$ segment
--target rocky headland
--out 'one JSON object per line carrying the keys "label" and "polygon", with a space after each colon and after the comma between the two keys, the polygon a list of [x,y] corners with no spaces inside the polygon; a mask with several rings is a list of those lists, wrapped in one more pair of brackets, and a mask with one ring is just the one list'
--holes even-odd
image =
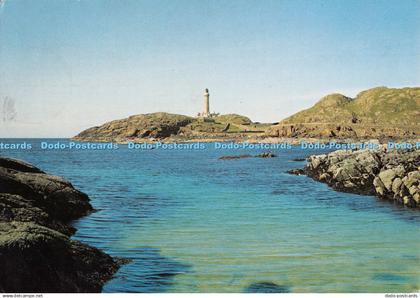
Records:
{"label": "rocky headland", "polygon": [[267,136],[276,137],[332,139],[347,139],[366,140],[375,138],[380,140],[399,139],[419,139],[420,126],[420,88],[397,88],[377,87],[359,93],[354,99],[341,94],[336,93],[328,95],[320,99],[313,107],[299,112],[283,120],[278,124],[271,127],[266,132]]}
{"label": "rocky headland", "polygon": [[248,117],[235,114],[230,114],[217,116],[210,118],[196,118],[182,115],[160,112],[156,113],[134,115],[126,118],[105,123],[105,124],[87,129],[76,136],[72,139],[79,141],[106,142],[124,143],[131,142],[153,142],[157,141],[168,142],[203,141],[207,141],[216,140],[220,141],[229,140],[243,140],[257,136],[264,136],[265,131],[271,124],[267,124],[253,123]]}
{"label": "rocky headland", "polygon": [[118,269],[123,260],[118,260],[97,249],[70,238],[75,231],[70,222],[88,214],[93,211],[87,195],[74,188],[71,183],[60,177],[48,175],[41,170],[27,163],[13,159],[0,158],[0,292],[52,293],[63,292],[100,292],[104,283],[109,280]]}
{"label": "rocky headland", "polygon": [[306,175],[316,180],[327,184],[336,190],[346,192],[370,195],[375,195],[382,199],[388,200],[408,207],[420,209],[420,150],[387,150],[384,146],[377,150],[340,150],[321,155],[312,155],[307,158],[307,164],[304,168],[290,171],[291,174]]}

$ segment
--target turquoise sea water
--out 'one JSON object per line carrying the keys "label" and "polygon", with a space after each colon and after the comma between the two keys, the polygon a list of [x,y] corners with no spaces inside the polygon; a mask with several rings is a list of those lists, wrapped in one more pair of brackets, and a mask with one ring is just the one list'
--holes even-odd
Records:
{"label": "turquoise sea water", "polygon": [[420,212],[399,207],[372,197],[335,192],[326,186],[303,176],[295,176],[284,173],[289,169],[302,167],[306,162],[293,162],[293,158],[306,156],[318,152],[295,149],[274,151],[279,157],[266,159],[217,160],[220,156],[263,152],[255,150],[215,150],[211,143],[205,150],[166,151],[162,150],[134,151],[123,148],[113,151],[46,151],[35,148],[27,151],[2,151],[0,154],[26,160],[53,174],[65,176],[78,188],[89,195],[97,212],[74,223],[78,230],[74,238],[104,250],[112,255],[130,258],[133,262],[124,266],[104,288],[104,292],[251,292],[268,291],[293,292],[410,292],[420,289]]}

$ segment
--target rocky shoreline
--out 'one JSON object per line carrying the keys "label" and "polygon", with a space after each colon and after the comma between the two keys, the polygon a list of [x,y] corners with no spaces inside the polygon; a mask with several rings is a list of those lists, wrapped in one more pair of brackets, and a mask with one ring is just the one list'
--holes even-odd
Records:
{"label": "rocky shoreline", "polygon": [[307,158],[307,165],[302,169],[289,171],[289,173],[299,175],[306,175],[316,180],[327,184],[331,187],[338,191],[369,195],[375,195],[380,198],[387,200],[409,207],[419,209],[420,205],[420,150],[387,150],[384,146],[377,150],[340,150],[321,155],[312,155]]}
{"label": "rocky shoreline", "polygon": [[29,164],[18,160],[0,157],[0,292],[52,293],[65,292],[69,293],[82,292],[101,292],[103,284],[111,278],[125,260],[115,259],[100,250],[69,238],[75,233],[75,229],[71,226],[70,221],[87,215],[93,211],[87,195],[77,190],[67,181],[60,177],[48,175],[41,170]]}

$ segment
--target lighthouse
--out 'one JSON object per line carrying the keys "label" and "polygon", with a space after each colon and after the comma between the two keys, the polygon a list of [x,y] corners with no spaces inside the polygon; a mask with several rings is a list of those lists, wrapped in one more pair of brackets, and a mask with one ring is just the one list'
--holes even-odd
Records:
{"label": "lighthouse", "polygon": [[198,113],[197,116],[200,120],[207,122],[214,122],[214,118],[220,115],[218,114],[220,113],[211,113],[210,110],[210,99],[209,101],[210,95],[209,91],[206,87],[204,94],[204,106],[203,111]]}
{"label": "lighthouse", "polygon": [[209,98],[210,96],[209,91],[206,87],[204,95],[204,110],[202,114],[203,117],[210,117],[210,107]]}

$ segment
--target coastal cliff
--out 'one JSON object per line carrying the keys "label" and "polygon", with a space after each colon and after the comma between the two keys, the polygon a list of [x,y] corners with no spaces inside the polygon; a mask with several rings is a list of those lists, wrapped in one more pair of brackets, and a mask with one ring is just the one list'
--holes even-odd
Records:
{"label": "coastal cliff", "polygon": [[42,292],[46,293],[65,292],[100,292],[104,283],[111,278],[120,266],[120,261],[114,259],[100,250],[71,239],[70,236],[74,234],[75,230],[69,222],[86,215],[93,211],[87,195],[77,190],[67,181],[60,177],[48,175],[41,170],[27,163],[12,159],[0,157],[0,292]]}
{"label": "coastal cliff", "polygon": [[415,139],[419,137],[420,127],[420,88],[398,88],[377,87],[359,93],[354,99],[338,93],[327,95],[317,102],[313,107],[299,112],[283,120],[277,125],[272,126],[267,131],[267,136],[276,137],[313,138],[328,139],[332,138],[339,139],[369,139],[373,138],[382,139],[396,138]]}
{"label": "coastal cliff", "polygon": [[318,155],[313,155],[307,158],[308,163],[303,169],[293,170],[289,173],[300,175],[306,175],[316,180],[327,184],[333,188],[339,191],[361,194],[375,195],[380,198],[413,208],[420,208],[420,150],[394,150],[390,151],[385,148],[377,150],[339,150],[328,154]]}

